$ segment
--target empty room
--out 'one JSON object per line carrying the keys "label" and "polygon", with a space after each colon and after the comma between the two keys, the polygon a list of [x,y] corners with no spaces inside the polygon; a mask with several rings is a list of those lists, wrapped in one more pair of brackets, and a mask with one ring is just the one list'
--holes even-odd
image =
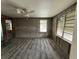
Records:
{"label": "empty room", "polygon": [[76,59],[76,40],[77,42],[76,35],[76,26],[77,14],[76,16],[77,9],[76,11],[77,1],[75,0],[1,0],[1,59]]}

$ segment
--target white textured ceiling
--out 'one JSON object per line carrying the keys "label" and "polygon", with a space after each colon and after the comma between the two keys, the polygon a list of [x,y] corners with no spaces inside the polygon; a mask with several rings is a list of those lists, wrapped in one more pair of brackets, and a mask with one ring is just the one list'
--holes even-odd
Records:
{"label": "white textured ceiling", "polygon": [[25,17],[22,15],[17,14],[16,9],[8,5],[9,3],[13,3],[18,5],[19,6],[23,7],[30,10],[34,10],[35,12],[30,14],[31,17],[53,17],[54,16],[68,7],[76,2],[76,0],[2,0],[1,3],[1,9],[2,15],[5,15],[13,17]]}

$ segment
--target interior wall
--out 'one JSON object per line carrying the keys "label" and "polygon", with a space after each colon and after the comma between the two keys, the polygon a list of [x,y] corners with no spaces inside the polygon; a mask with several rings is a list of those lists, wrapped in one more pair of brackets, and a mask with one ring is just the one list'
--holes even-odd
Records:
{"label": "interior wall", "polygon": [[72,43],[70,54],[70,59],[77,59],[77,11],[76,13],[76,18],[74,31]]}
{"label": "interior wall", "polygon": [[57,29],[57,21],[58,21],[60,16],[65,14],[67,12],[65,11],[72,10],[76,4],[73,5],[67,9],[63,11],[59,14],[55,16],[52,20],[52,39],[55,45],[54,46],[55,48],[62,58],[63,59],[69,59],[70,53],[71,44],[70,43],[66,41],[62,38],[56,35]]}
{"label": "interior wall", "polygon": [[70,48],[71,44],[67,42],[61,38],[56,35],[57,27],[57,22],[58,18],[56,17],[54,17],[52,23],[52,38],[54,45],[55,48],[59,54],[62,58],[63,59],[68,59],[69,58]]}
{"label": "interior wall", "polygon": [[13,37],[13,30],[7,30],[6,24],[6,20],[10,20],[12,23],[12,18],[7,16],[2,15],[1,17],[1,21],[3,34],[3,38],[1,38],[2,40],[0,41],[4,42],[2,44],[6,42],[10,42],[8,41],[11,40]]}
{"label": "interior wall", "polygon": [[56,25],[57,21],[57,17],[54,17],[52,21],[52,36],[53,40],[56,40],[56,31],[57,27],[56,29],[57,23]]}
{"label": "interior wall", "polygon": [[[27,38],[31,37],[29,38],[34,37],[49,37],[51,32],[51,26],[50,22],[51,24],[51,19],[44,19],[36,18],[38,19],[28,18],[17,18],[16,21],[15,25],[16,29],[16,37]],[[42,32],[40,32],[40,20],[47,20],[47,32],[46,33]]]}

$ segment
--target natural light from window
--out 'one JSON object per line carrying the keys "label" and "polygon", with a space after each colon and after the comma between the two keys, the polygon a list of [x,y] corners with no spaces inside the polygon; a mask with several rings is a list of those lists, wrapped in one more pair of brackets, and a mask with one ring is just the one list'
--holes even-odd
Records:
{"label": "natural light from window", "polygon": [[40,20],[40,32],[47,32],[47,20]]}

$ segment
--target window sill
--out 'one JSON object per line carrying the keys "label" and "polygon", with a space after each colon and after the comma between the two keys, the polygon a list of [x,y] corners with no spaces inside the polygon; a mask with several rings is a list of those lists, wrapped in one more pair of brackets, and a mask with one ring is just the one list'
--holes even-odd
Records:
{"label": "window sill", "polygon": [[61,37],[62,36],[56,35],[58,37],[71,44],[72,44],[72,41],[69,40]]}

